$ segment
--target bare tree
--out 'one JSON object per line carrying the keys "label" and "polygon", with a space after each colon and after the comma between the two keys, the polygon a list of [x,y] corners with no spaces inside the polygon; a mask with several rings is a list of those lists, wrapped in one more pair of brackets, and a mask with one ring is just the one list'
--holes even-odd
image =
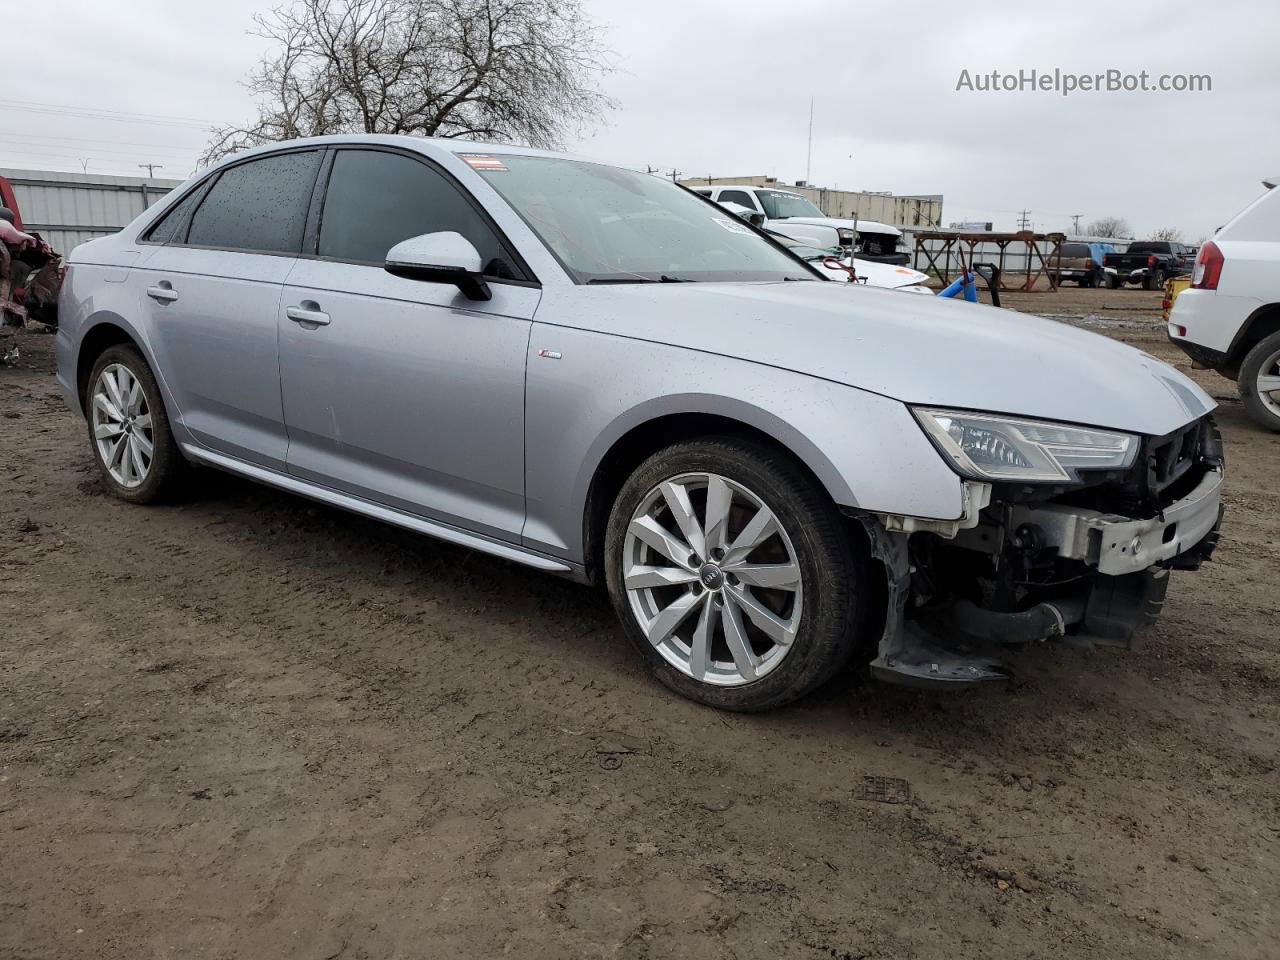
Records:
{"label": "bare tree", "polygon": [[248,125],[217,128],[201,162],[207,163],[247,147],[299,137],[352,132],[406,134],[521,142],[533,146],[554,147],[614,106],[595,86],[595,78],[611,69],[601,33],[575,0],[293,0],[254,18],[255,34],[273,42],[273,48],[250,74],[246,85],[259,99],[258,120]]}
{"label": "bare tree", "polygon": [[1166,226],[1153,231],[1150,239],[1160,241],[1180,242],[1183,236],[1182,231],[1176,227]]}
{"label": "bare tree", "polygon": [[1117,217],[1105,217],[1087,224],[1086,234],[1090,236],[1110,238],[1119,238],[1131,236],[1131,228],[1123,218]]}

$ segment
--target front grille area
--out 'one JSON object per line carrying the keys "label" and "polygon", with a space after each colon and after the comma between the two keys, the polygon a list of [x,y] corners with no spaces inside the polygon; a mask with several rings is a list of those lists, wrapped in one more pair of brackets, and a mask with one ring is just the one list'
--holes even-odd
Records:
{"label": "front grille area", "polygon": [[1204,431],[1213,426],[1207,417],[1166,436],[1148,439],[1144,447],[1141,460],[1146,470],[1145,483],[1147,493],[1158,502],[1164,500],[1160,495],[1178,482],[1198,462]]}

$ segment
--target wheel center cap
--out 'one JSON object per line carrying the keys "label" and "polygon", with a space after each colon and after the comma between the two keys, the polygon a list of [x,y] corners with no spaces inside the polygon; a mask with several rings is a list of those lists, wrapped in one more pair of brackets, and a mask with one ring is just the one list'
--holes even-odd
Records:
{"label": "wheel center cap", "polygon": [[718,590],[722,588],[725,579],[724,574],[720,567],[712,563],[707,563],[699,570],[699,577],[700,581],[705,588],[709,590]]}

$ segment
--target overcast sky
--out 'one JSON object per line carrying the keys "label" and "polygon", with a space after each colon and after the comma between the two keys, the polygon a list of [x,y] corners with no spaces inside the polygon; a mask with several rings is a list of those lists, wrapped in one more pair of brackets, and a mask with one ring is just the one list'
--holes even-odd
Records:
{"label": "overcast sky", "polygon": [[[675,167],[689,175],[775,175],[786,182],[805,177],[810,96],[815,104],[811,181],[822,186],[945,195],[944,221],[993,220],[998,229],[1013,229],[1024,207],[1038,230],[1070,229],[1072,217],[1124,216],[1140,236],[1159,226],[1176,225],[1194,243],[1260,193],[1263,176],[1280,174],[1280,62],[1275,53],[1280,7],[1270,2],[1128,3],[992,4],[982,8],[842,0],[822,6],[744,1],[720,4],[683,0],[584,0],[607,34],[619,68],[603,82],[619,109],[569,147],[579,152],[631,166]],[[262,52],[262,42],[246,34],[253,13],[270,5],[256,0],[221,0],[216,4],[145,0],[108,5],[96,0],[52,0],[7,33],[5,81],[0,90],[0,167],[75,170],[135,174],[143,161],[164,165],[155,175],[185,177],[192,171],[210,123],[249,120],[254,109],[240,82]],[[1211,93],[957,92],[960,73],[1039,71],[1210,74]],[[106,112],[145,115],[147,121],[104,118]]]}

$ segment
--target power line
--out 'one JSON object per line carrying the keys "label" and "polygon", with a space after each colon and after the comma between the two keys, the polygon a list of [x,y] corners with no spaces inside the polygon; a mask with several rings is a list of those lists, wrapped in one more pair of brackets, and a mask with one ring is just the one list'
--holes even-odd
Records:
{"label": "power line", "polygon": [[117,113],[54,105],[44,106],[13,101],[0,100],[0,110],[28,112],[68,117],[126,123],[179,127],[206,130],[216,125],[208,121],[156,117],[143,114],[133,114]]}

